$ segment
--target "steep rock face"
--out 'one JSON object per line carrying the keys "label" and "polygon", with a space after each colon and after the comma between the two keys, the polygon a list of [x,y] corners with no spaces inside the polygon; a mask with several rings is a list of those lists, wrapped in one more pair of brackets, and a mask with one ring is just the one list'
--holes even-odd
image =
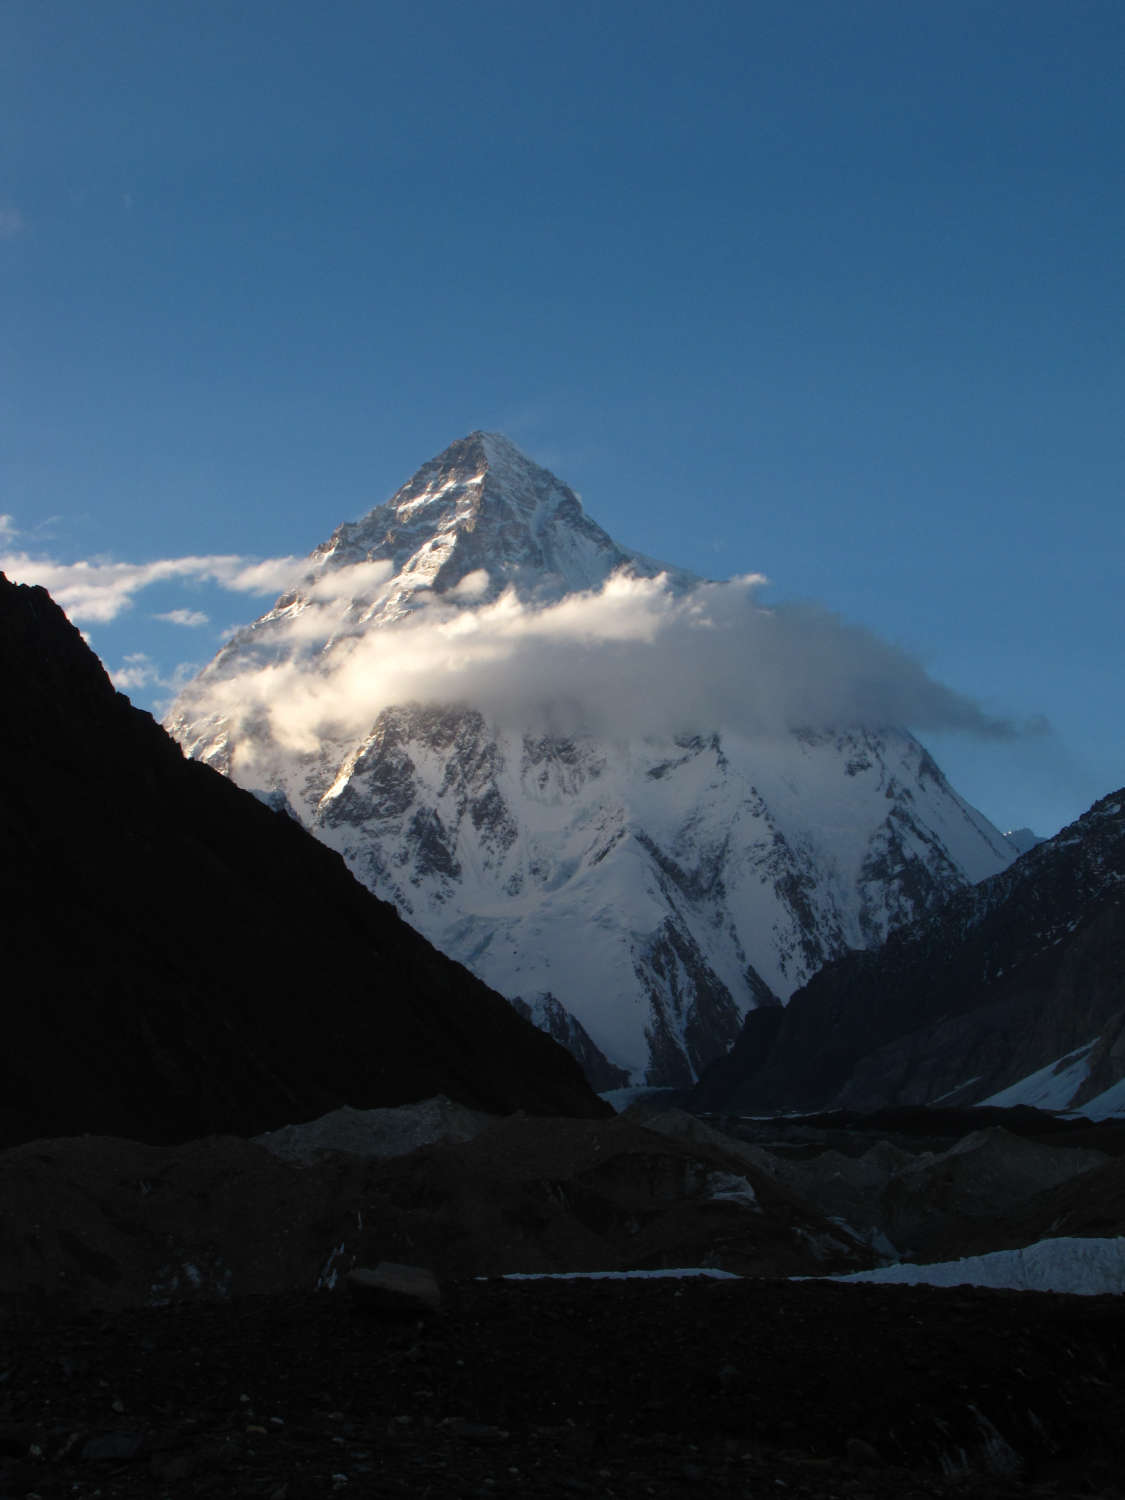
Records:
{"label": "steep rock face", "polygon": [[114,691],[96,659],[43,590],[14,586],[0,575],[0,674],[6,699],[0,721],[0,936],[5,990],[5,1042],[0,1067],[0,1145],[40,1136],[97,1132],[167,1143],[221,1130],[249,1133],[315,1115],[345,1102],[359,1107],[398,1104],[440,1092],[476,1108],[595,1115],[603,1111],[570,1058],[469,973],[434,949],[353,879],[335,853],[207,767],[191,762],[154,722]]}
{"label": "steep rock face", "polygon": [[[892,927],[938,905],[949,892],[1004,867],[1015,853],[1000,833],[960,800],[918,742],[899,730],[804,731],[752,738],[720,724],[689,733],[619,737],[504,721],[473,703],[386,702],[358,728],[322,723],[314,741],[281,745],[268,724],[232,706],[231,684],[297,670],[310,694],[378,630],[407,631],[436,600],[449,613],[451,646],[504,591],[532,609],[599,588],[622,569],[642,579],[664,574],[672,591],[688,592],[702,581],[620,547],[584,513],[572,491],[496,435],[476,433],[451,446],[369,516],[341,528],[309,557],[306,577],[257,622],[237,634],[179,699],[166,723],[187,751],[296,815],[428,938],[505,994],[539,1006],[554,1035],[589,1039],[596,1075],[683,1086],[731,1045],[749,1008],[777,1005],[829,958],[881,940]],[[322,620],[322,601],[347,578],[344,606]]]}
{"label": "steep rock face", "polygon": [[807,1110],[838,1107],[866,1110],[901,1104],[982,1102],[1057,1061],[1075,1068],[1058,1108],[1110,1088],[1125,1072],[1125,1050],[1119,1040],[1125,998],[1125,792],[1099,802],[1075,824],[1033,848],[1003,873],[955,896],[938,913],[893,933],[880,948],[848,956],[829,966],[793,997],[782,1019],[770,1032],[752,1015],[733,1050],[701,1080],[693,1096],[693,1107],[744,1111]]}

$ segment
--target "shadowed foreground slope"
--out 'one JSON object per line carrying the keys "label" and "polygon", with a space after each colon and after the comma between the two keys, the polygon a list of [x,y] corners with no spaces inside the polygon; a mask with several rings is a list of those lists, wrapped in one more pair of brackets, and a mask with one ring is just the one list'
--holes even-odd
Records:
{"label": "shadowed foreground slope", "polygon": [[435,949],[354,881],[337,855],[210,769],[189,761],[152,719],[115,692],[96,658],[43,589],[14,586],[0,574],[0,848],[0,938],[6,1006],[0,1081],[0,1145],[81,1132],[112,1133],[165,1144],[214,1132],[255,1133],[347,1103],[360,1107],[396,1104],[441,1093],[478,1109],[595,1116],[606,1112],[564,1050],[515,1014],[504,1000]]}

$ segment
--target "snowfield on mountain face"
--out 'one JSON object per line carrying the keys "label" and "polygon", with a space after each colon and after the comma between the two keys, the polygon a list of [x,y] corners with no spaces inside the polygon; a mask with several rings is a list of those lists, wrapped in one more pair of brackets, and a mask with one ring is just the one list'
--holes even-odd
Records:
{"label": "snowfield on mountain face", "polygon": [[1097,1121],[1125,1115],[1125,1079],[1121,1079],[1093,1097],[1078,1105],[1073,1102],[1090,1074],[1091,1056],[1100,1039],[1096,1038],[981,1102],[981,1106],[1012,1107],[1027,1106],[1044,1110],[1073,1113]]}
{"label": "snowfield on mountain face", "polygon": [[815,612],[761,610],[747,580],[715,586],[620,547],[585,514],[573,493],[499,437],[475,433],[430,462],[387,504],[339,530],[310,556],[308,576],[258,621],[236,635],[179,698],[167,723],[188,750],[300,819],[433,942],[537,1014],[569,1012],[633,1082],[684,1084],[732,1043],[746,1009],[783,1000],[831,956],[872,943],[958,888],[1006,866],[1015,852],[1000,834],[955,795],[925,751],[905,732],[881,727],[890,704],[957,723],[977,713],[890,648]]}
{"label": "snowfield on mountain face", "polygon": [[1050,1111],[1065,1111],[1089,1075],[1089,1057],[1099,1038],[1095,1038],[1082,1046],[980,1102],[981,1107],[993,1106],[1002,1108],[1029,1107]]}

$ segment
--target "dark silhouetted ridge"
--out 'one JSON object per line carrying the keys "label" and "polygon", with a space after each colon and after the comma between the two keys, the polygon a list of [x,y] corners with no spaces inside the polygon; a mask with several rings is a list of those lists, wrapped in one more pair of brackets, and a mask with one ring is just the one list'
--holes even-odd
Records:
{"label": "dark silhouetted ridge", "polygon": [[114,689],[96,658],[43,589],[14,586],[0,574],[0,839],[0,934],[6,1022],[0,1077],[0,1144],[81,1132],[120,1134],[159,1144],[217,1132],[253,1133],[338,1107],[392,1105],[440,1093],[482,1110],[594,1116],[606,1112],[569,1056],[457,963],[441,955],[351,877],[337,854],[206,766],[186,760],[162,729]]}

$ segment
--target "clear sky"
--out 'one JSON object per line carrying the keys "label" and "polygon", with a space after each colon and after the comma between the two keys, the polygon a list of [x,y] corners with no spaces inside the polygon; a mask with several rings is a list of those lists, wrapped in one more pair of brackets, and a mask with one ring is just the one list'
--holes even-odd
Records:
{"label": "clear sky", "polygon": [[129,565],[229,555],[224,589],[190,576],[128,593],[115,619],[78,619],[144,707],[167,700],[177,665],[207,660],[224,628],[257,615],[270,599],[232,590],[244,560],[301,553],[390,494],[426,458],[473,428],[501,430],[579,490],[591,514],[624,544],[716,578],[758,570],[772,579],[768,599],[816,601],[916,654],[933,675],[1020,726],[1044,717],[1051,729],[1002,740],[927,736],[953,783],[998,823],[1050,833],[1125,780],[1122,623],[1125,571],[1125,11],[1120,0],[806,0],[431,1],[5,0],[0,9],[0,423],[0,551],[69,566],[98,557]]}

